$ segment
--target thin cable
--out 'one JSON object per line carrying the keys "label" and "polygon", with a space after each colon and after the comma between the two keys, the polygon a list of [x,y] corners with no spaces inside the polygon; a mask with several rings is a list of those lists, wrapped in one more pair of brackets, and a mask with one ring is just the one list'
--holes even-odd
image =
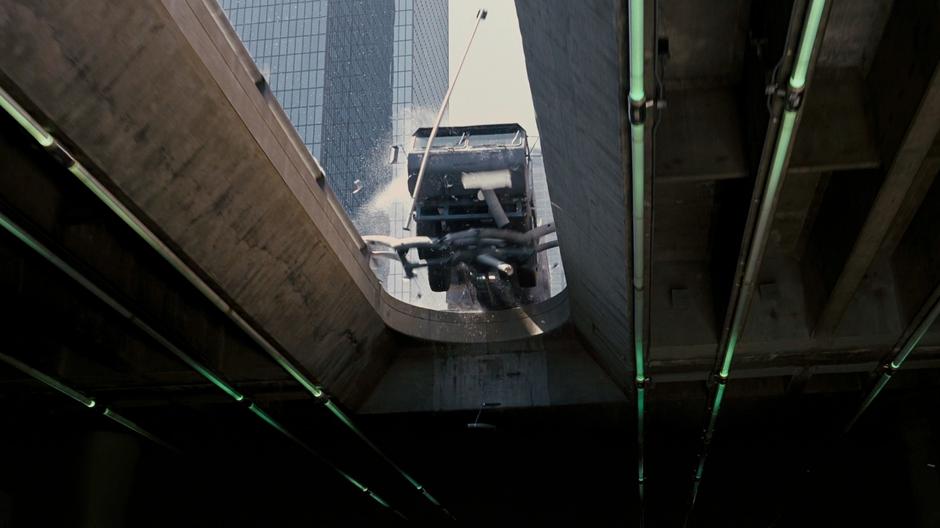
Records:
{"label": "thin cable", "polygon": [[482,20],[486,18],[487,14],[486,10],[481,9],[477,12],[476,21],[454,76],[443,99],[433,127],[430,133],[426,144],[417,176],[413,193],[413,199],[408,216],[408,220],[404,229],[409,230],[415,212],[420,190],[429,156],[432,144],[436,136],[445,111],[449,103],[450,98],[469,52],[473,41]]}

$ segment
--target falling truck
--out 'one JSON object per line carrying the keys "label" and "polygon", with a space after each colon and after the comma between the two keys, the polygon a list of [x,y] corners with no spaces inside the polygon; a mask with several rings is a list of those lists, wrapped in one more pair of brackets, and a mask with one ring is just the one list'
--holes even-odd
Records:
{"label": "falling truck", "polygon": [[[526,299],[526,290],[536,287],[539,280],[538,253],[555,246],[555,242],[540,243],[541,238],[555,231],[551,224],[537,226],[529,161],[529,146],[526,131],[518,123],[449,127],[441,127],[428,148],[428,142],[432,135],[432,128],[420,128],[414,132],[407,162],[409,191],[414,201],[414,236],[400,239],[388,237],[365,237],[375,253],[400,259],[408,277],[412,277],[414,268],[426,267],[430,290],[445,293],[456,283],[472,286],[480,305],[487,309],[508,308]],[[421,164],[427,151],[427,161],[422,173]],[[412,249],[416,249],[418,259],[414,261]]]}

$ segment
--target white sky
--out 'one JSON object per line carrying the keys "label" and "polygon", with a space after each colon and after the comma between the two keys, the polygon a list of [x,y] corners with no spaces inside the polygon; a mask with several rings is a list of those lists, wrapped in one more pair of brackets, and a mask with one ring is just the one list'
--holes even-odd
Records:
{"label": "white sky", "polygon": [[449,37],[450,73],[452,81],[474,25],[476,12],[481,8],[488,10],[488,16],[481,23],[450,101],[448,120],[453,125],[518,122],[525,128],[530,136],[538,135],[516,12],[513,0],[449,0]]}

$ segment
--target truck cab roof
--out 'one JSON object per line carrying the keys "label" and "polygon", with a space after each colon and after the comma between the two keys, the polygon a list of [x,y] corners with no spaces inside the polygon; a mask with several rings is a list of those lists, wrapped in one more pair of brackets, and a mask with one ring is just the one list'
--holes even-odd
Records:
{"label": "truck cab roof", "polygon": [[[494,124],[444,127],[440,127],[432,145],[432,150],[451,149],[478,149],[482,148],[515,149],[527,149],[527,138],[525,129],[518,124]],[[412,136],[411,155],[420,154],[425,149],[432,129],[427,127],[417,129]]]}
{"label": "truck cab roof", "polygon": [[[437,137],[452,136],[459,136],[465,133],[472,134],[497,134],[514,133],[518,131],[525,135],[526,133],[525,129],[517,123],[508,123],[504,124],[492,124],[439,127]],[[433,127],[420,127],[413,133],[413,137],[429,137]]]}

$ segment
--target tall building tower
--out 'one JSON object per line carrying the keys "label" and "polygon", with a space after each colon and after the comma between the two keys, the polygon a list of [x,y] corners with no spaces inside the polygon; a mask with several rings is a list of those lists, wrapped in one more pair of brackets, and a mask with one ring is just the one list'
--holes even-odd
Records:
{"label": "tall building tower", "polygon": [[308,148],[320,160],[322,152],[325,69],[326,65],[328,0],[219,0],[221,6],[277,98]]}
{"label": "tall building tower", "polygon": [[267,78],[273,92],[297,129],[307,146],[325,169],[330,186],[352,219],[358,224],[360,211],[379,187],[391,177],[390,169],[382,163],[387,146],[391,141],[393,24],[395,17],[395,0],[221,0],[221,5],[261,71]]}
{"label": "tall building tower", "polygon": [[[448,27],[448,0],[220,0],[221,6],[267,80],[273,92],[308,147],[324,168],[329,184],[361,233],[401,235],[410,204],[401,193],[388,193],[398,198],[375,203],[376,195],[393,186],[404,186],[407,177],[404,155],[396,165],[388,165],[387,153],[390,145],[406,146],[414,129],[432,120],[446,91],[449,78]],[[420,300],[415,281],[404,279],[397,265],[376,271],[388,291],[402,300],[413,302]]]}
{"label": "tall building tower", "polygon": [[[420,126],[431,126],[448,87],[449,79],[449,32],[447,0],[395,0],[395,31],[393,73],[393,128],[394,144],[402,146],[407,151],[412,133]],[[384,280],[385,289],[397,298],[415,304],[442,309],[446,307],[444,295],[431,292],[424,278],[406,279],[400,266],[394,265],[389,267]],[[388,233],[395,237],[413,236],[402,229],[407,223],[411,203],[407,194],[407,164],[405,156],[401,156],[398,163],[394,165],[392,185],[396,187],[391,194],[397,198],[385,204],[389,219]]]}
{"label": "tall building tower", "polygon": [[391,175],[387,162],[387,150],[392,141],[392,93],[393,23],[395,16],[394,0],[329,0],[327,12],[322,153],[320,159],[331,187],[360,231],[373,231],[366,219],[375,216],[366,210],[369,202],[378,190],[389,182]]}

